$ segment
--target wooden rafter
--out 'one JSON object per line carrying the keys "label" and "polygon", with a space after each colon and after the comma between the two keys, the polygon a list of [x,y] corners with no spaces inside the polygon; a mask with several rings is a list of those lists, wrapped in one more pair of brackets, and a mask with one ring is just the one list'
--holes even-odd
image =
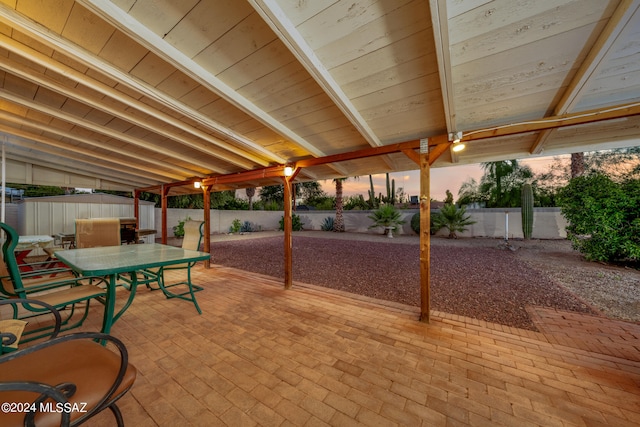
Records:
{"label": "wooden rafter", "polygon": [[196,81],[202,84],[233,105],[261,122],[268,127],[304,149],[313,155],[322,156],[324,153],[252,103],[197,63],[137,21],[109,0],[79,0],[79,2],[128,35],[145,47],[170,63]]}
{"label": "wooden rafter", "polygon": [[[584,61],[565,91],[562,97],[554,109],[553,114],[558,115],[572,111],[576,106],[588,88],[588,83],[605,64],[607,59],[611,54],[615,41],[620,35],[634,15],[640,8],[640,0],[624,0],[618,7]],[[530,154],[540,154],[543,150],[545,144],[554,130],[547,129],[540,132],[530,150]]]}

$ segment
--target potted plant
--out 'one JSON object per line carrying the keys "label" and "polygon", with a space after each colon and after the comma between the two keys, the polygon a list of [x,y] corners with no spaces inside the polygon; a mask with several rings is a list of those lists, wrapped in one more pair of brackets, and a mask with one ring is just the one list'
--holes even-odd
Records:
{"label": "potted plant", "polygon": [[384,227],[387,237],[393,238],[392,231],[397,228],[397,226],[405,223],[405,221],[401,219],[401,213],[392,204],[384,204],[374,211],[367,217],[374,221],[374,224],[368,228],[380,227]]}

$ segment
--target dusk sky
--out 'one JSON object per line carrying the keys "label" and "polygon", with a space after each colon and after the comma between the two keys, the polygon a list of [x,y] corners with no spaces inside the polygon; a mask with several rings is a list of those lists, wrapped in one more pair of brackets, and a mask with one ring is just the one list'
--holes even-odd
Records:
{"label": "dusk sky", "polygon": [[[475,178],[478,182],[484,173],[480,164],[474,164],[431,169],[431,198],[435,200],[444,201],[447,188],[451,191],[456,201],[458,197],[458,192],[462,184],[470,178]],[[401,186],[407,196],[419,196],[419,170],[390,174],[390,178],[395,180],[396,191]],[[369,190],[369,181],[368,176],[362,176],[357,179],[351,178],[344,182],[343,189],[345,196],[361,194],[366,198]],[[536,159],[520,160],[520,164],[529,165],[533,170],[535,174],[547,169],[555,157],[541,157]],[[373,176],[375,192],[386,194],[386,174],[378,174]],[[323,190],[330,195],[335,195],[335,184],[331,181],[321,181]]]}

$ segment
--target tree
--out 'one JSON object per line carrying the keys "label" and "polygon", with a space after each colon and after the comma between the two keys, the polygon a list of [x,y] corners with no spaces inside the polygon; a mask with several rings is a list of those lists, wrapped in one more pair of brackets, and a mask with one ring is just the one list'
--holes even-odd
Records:
{"label": "tree", "polygon": [[567,235],[575,249],[579,250],[588,260],[607,261],[640,261],[640,180],[636,179],[618,183],[602,173],[591,173],[571,180],[569,184],[560,190],[558,197],[562,212],[568,222]]}
{"label": "tree", "polygon": [[467,229],[466,227],[475,223],[476,221],[471,220],[469,215],[466,214],[466,210],[464,207],[458,208],[454,203],[446,203],[433,217],[433,226],[436,231],[442,228],[446,228],[449,230],[448,239],[457,239],[457,235],[456,232],[463,232]]}
{"label": "tree", "polygon": [[479,185],[477,181],[473,178],[468,178],[461,186],[458,192],[458,204],[462,206],[477,203],[483,202],[482,198],[480,194]]}
{"label": "tree", "polygon": [[344,220],[343,213],[343,182],[348,178],[338,178],[333,180],[335,184],[336,192],[336,204],[335,202],[336,210],[336,214],[333,231],[338,232],[344,232],[345,230]]}
{"label": "tree", "polygon": [[367,216],[375,222],[368,228],[381,227],[385,227],[385,232],[389,237],[393,237],[392,230],[394,230],[397,226],[405,223],[405,221],[401,219],[402,215],[400,211],[396,209],[394,205],[389,203],[390,204],[384,204]]}
{"label": "tree", "polygon": [[571,153],[571,178],[575,178],[583,175],[585,171],[585,167],[584,154],[583,152]]}
{"label": "tree", "polygon": [[522,185],[533,178],[533,171],[527,166],[521,166],[516,159],[504,161],[490,162],[481,164],[485,172],[480,185],[480,192],[484,194],[487,203],[487,207],[512,207],[519,206],[520,200],[520,190]]}
{"label": "tree", "polygon": [[284,187],[281,183],[281,185],[265,186],[260,188],[259,197],[260,199],[265,205],[270,204],[275,204],[282,208],[284,201]]}
{"label": "tree", "polygon": [[248,198],[249,208],[249,210],[253,210],[253,196],[254,198],[256,192],[256,188],[254,187],[247,187],[245,190],[245,192]]}

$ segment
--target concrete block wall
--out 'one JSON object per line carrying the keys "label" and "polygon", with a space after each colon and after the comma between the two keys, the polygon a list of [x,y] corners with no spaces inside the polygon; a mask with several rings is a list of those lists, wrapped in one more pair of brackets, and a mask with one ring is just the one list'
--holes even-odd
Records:
{"label": "concrete block wall", "polygon": [[[466,211],[476,223],[469,226],[467,231],[457,234],[461,237],[472,237],[511,238],[523,238],[520,208],[510,208],[508,209],[475,209]],[[211,234],[227,233],[234,220],[238,219],[242,222],[249,221],[263,231],[279,229],[279,221],[283,215],[283,211],[225,211],[211,210]],[[533,238],[540,239],[565,239],[567,222],[560,212],[560,208],[534,208]],[[344,211],[346,232],[382,234],[383,230],[379,228],[368,228],[373,223],[368,217],[372,211]],[[167,236],[173,237],[173,227],[188,217],[195,220],[202,220],[204,216],[204,211],[196,209],[169,209],[167,213]],[[297,211],[306,230],[319,230],[326,217],[335,217],[335,211]],[[405,223],[396,230],[394,234],[415,234],[410,226],[411,217],[418,212],[418,209],[402,210],[402,217]],[[160,209],[156,208],[155,218],[156,224],[155,229],[160,231],[162,227],[162,214]],[[437,233],[443,235],[448,234],[444,229]]]}

